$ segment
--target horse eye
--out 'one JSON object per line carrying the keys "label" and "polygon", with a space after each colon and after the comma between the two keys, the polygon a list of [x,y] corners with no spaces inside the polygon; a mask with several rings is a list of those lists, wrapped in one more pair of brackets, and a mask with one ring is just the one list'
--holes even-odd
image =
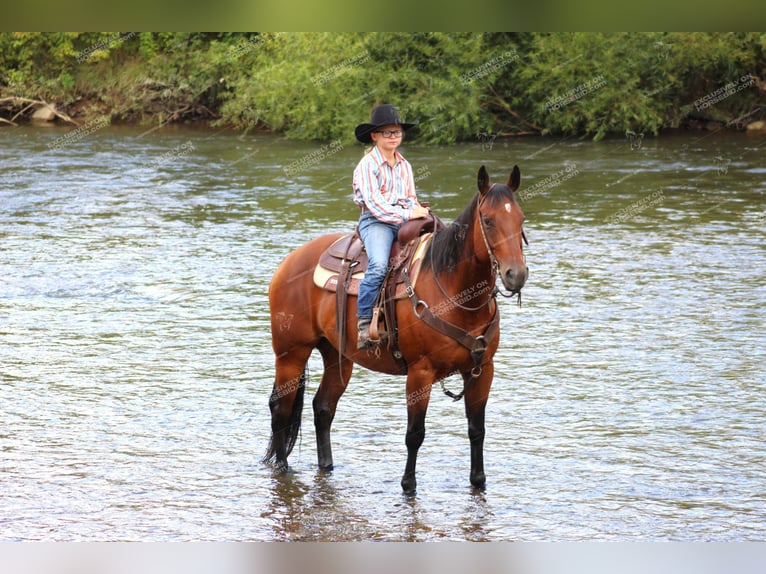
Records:
{"label": "horse eye", "polygon": [[484,224],[487,226],[491,226],[493,225],[493,221],[491,218],[487,217],[485,217],[484,220]]}

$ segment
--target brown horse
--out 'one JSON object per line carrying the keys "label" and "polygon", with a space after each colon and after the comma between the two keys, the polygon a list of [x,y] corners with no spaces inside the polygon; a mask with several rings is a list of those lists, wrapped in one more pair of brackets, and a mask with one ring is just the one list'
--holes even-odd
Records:
{"label": "brown horse", "polygon": [[[513,194],[520,184],[520,171],[516,165],[505,184],[490,184],[488,172],[483,165],[478,172],[478,192],[461,215],[452,223],[434,234],[414,289],[396,303],[399,348],[406,364],[407,445],[408,456],[401,484],[405,492],[414,492],[417,452],[424,439],[426,413],[433,384],[452,374],[461,373],[471,452],[470,481],[475,488],[484,488],[483,444],[485,433],[485,409],[494,373],[493,358],[500,339],[496,281],[498,273],[507,292],[520,295],[528,274],[522,247],[524,215]],[[273,347],[276,357],[276,377],[270,401],[272,437],[264,459],[283,471],[300,429],[305,387],[305,367],[313,349],[319,349],[324,363],[323,376],[313,401],[319,468],[333,468],[330,432],[338,401],[348,384],[354,363],[379,373],[402,374],[401,365],[387,348],[356,350],[356,297],[349,297],[345,352],[341,357],[336,320],[336,295],[313,285],[312,274],[321,253],[341,236],[336,234],[316,238],[288,255],[276,271],[269,287]]]}

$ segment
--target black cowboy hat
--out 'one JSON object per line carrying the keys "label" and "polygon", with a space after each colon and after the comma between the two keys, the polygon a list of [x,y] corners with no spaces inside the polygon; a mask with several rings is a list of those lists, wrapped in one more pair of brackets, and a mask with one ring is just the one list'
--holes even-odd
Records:
{"label": "black cowboy hat", "polygon": [[375,107],[372,112],[370,122],[359,124],[355,129],[355,136],[360,142],[368,144],[372,142],[371,133],[377,128],[387,125],[398,125],[405,131],[411,128],[419,123],[418,119],[412,123],[402,123],[396,109],[392,104],[382,104]]}

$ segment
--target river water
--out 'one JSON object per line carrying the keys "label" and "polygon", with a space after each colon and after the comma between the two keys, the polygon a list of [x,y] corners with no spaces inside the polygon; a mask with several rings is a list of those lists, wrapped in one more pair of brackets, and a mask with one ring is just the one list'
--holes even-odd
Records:
{"label": "river water", "polygon": [[[515,163],[523,171],[520,195],[527,218],[529,278],[520,308],[503,299],[501,345],[487,414],[486,491],[474,492],[468,483],[469,449],[462,405],[434,393],[418,468],[418,493],[406,498],[398,485],[406,458],[404,380],[357,368],[334,421],[334,472],[318,472],[310,403],[304,412],[302,438],[291,456],[291,472],[278,476],[259,462],[268,443],[273,361],[267,299],[269,277],[287,253],[316,234],[353,229],[357,212],[350,199],[350,175],[362,149],[351,142],[298,143],[265,134],[238,135],[224,130],[105,128],[62,140],[68,128],[35,129],[0,129],[0,476],[0,540],[471,541],[560,540],[763,540],[766,536],[766,328],[766,166],[766,137],[707,132],[594,142],[575,138],[489,139],[444,148],[402,147],[415,169],[420,196],[446,221],[458,215],[474,193],[476,172],[484,163],[495,180],[506,178]],[[310,361],[309,394],[316,390],[322,365],[317,353]]]}

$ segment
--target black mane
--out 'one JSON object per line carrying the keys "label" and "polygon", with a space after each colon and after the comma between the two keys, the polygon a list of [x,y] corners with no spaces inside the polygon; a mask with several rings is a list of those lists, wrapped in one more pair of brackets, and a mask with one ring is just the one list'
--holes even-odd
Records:
{"label": "black mane", "polygon": [[[465,243],[469,228],[473,223],[480,195],[477,193],[467,207],[456,219],[453,223],[436,232],[425,254],[422,265],[427,268],[431,267],[435,275],[454,270],[463,255]],[[512,191],[506,185],[498,184],[492,186],[487,193],[486,202],[493,205],[500,201],[515,201]]]}

